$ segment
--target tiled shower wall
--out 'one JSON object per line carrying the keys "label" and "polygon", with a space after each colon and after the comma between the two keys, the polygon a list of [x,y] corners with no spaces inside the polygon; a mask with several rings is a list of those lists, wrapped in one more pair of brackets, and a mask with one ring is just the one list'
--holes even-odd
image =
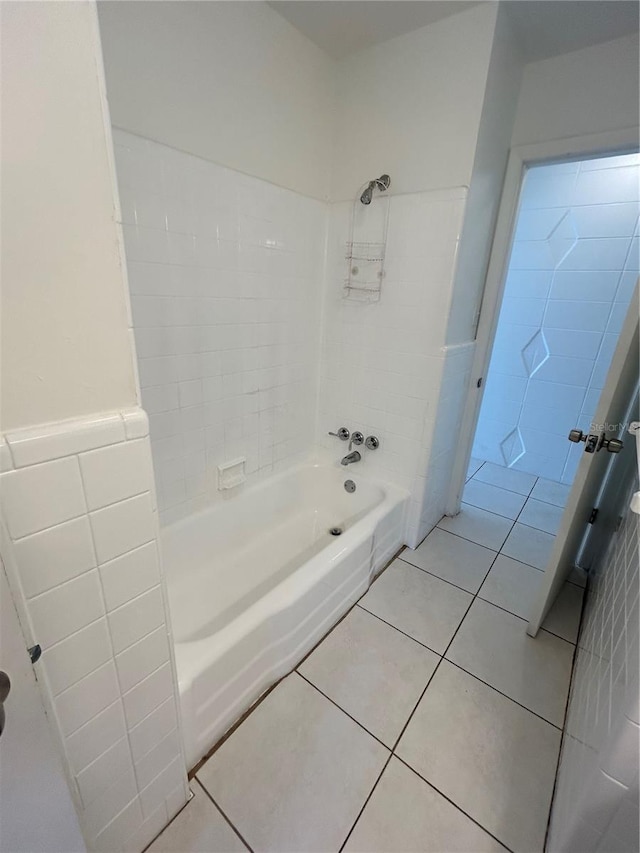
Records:
{"label": "tiled shower wall", "polygon": [[637,478],[627,496],[624,519],[590,585],[578,652],[552,817],[549,850],[565,853],[607,853],[637,849],[639,833],[638,816],[638,757],[640,746],[639,672],[640,666],[639,555],[640,517],[628,508],[632,492],[638,488]]}
{"label": "tiled shower wall", "polygon": [[326,204],[116,129],[114,141],[143,406],[149,414],[161,520],[166,524],[217,500],[217,465],[243,457],[248,480],[271,474],[311,451],[314,445],[318,353],[326,223]]}
{"label": "tiled shower wall", "polygon": [[90,850],[139,853],[186,802],[187,784],[176,705],[177,685],[157,544],[157,516],[147,416],[139,409],[8,433],[0,444],[3,533],[3,557],[28,644],[41,644],[42,658],[34,665],[37,676],[44,684],[43,694],[58,732],[84,836]]}
{"label": "tiled shower wall", "polygon": [[362,449],[361,470],[392,481],[412,491],[407,531],[408,544],[416,544],[443,515],[446,486],[437,461],[446,449],[446,436],[454,433],[448,420],[455,416],[455,407],[445,405],[440,390],[453,390],[456,383],[442,383],[444,377],[467,369],[472,346],[445,348],[445,334],[458,243],[466,196],[462,189],[390,196],[385,267],[379,302],[367,303],[342,298],[346,267],[345,253],[354,214],[356,232],[366,234],[366,219],[376,220],[376,206],[387,202],[377,195],[369,207],[344,203],[331,205],[319,405],[318,443],[338,460],[346,451],[346,445],[327,434],[341,426],[380,437],[380,447],[374,451]]}
{"label": "tiled shower wall", "polygon": [[531,168],[526,176],[502,306],[473,451],[473,456],[563,482],[571,483],[582,452],[567,441],[568,432],[573,426],[588,431],[639,272],[638,205],[640,197],[640,155],[626,155],[587,161]]}

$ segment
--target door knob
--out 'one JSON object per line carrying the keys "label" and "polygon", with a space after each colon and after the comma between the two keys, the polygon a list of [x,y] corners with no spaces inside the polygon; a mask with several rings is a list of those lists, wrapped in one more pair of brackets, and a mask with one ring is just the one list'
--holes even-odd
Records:
{"label": "door knob", "polygon": [[618,439],[605,439],[604,432],[599,435],[591,434],[586,434],[578,429],[571,429],[568,436],[569,440],[576,443],[585,442],[585,452],[592,453],[604,449],[612,453],[619,453],[623,448],[623,442]]}
{"label": "door knob", "polygon": [[6,672],[0,670],[0,735],[2,734],[5,724],[5,718],[4,703],[10,693],[11,683],[9,677]]}

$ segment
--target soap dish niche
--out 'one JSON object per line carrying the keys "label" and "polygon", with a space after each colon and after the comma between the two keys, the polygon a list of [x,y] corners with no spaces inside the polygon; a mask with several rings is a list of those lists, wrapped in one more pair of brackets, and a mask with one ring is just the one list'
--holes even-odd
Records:
{"label": "soap dish niche", "polygon": [[234,488],[242,484],[246,481],[246,476],[245,467],[246,459],[243,457],[229,461],[218,466],[218,490],[222,491]]}

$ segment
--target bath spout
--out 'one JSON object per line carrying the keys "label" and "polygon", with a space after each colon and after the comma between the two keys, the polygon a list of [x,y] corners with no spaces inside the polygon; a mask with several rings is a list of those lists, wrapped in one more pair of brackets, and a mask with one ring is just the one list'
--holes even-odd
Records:
{"label": "bath spout", "polygon": [[355,450],[343,457],[340,464],[344,466],[357,462],[361,460],[361,454],[356,450]]}

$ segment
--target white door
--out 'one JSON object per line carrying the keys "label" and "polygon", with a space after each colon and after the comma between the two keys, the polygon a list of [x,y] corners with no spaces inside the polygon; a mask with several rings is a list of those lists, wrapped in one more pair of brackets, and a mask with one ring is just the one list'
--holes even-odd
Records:
{"label": "white door", "polygon": [[3,565],[0,559],[0,670],[8,675],[11,685],[3,704],[5,716],[4,728],[0,737],[0,852],[5,853],[73,853],[86,850],[60,760],[55,748]]}
{"label": "white door", "polygon": [[[589,520],[593,509],[600,504],[605,518],[613,508],[613,498],[617,476],[616,470],[635,461],[635,438],[627,433],[623,426],[629,417],[630,407],[636,399],[639,379],[638,357],[639,345],[638,286],[636,290],[600,397],[591,433],[584,437],[584,450],[555,540],[551,557],[543,576],[527,629],[528,634],[535,636],[581,551],[588,560],[599,552],[599,541],[604,537],[606,524],[595,522],[589,530]],[[619,454],[609,454],[606,441],[619,438],[624,444]]]}

